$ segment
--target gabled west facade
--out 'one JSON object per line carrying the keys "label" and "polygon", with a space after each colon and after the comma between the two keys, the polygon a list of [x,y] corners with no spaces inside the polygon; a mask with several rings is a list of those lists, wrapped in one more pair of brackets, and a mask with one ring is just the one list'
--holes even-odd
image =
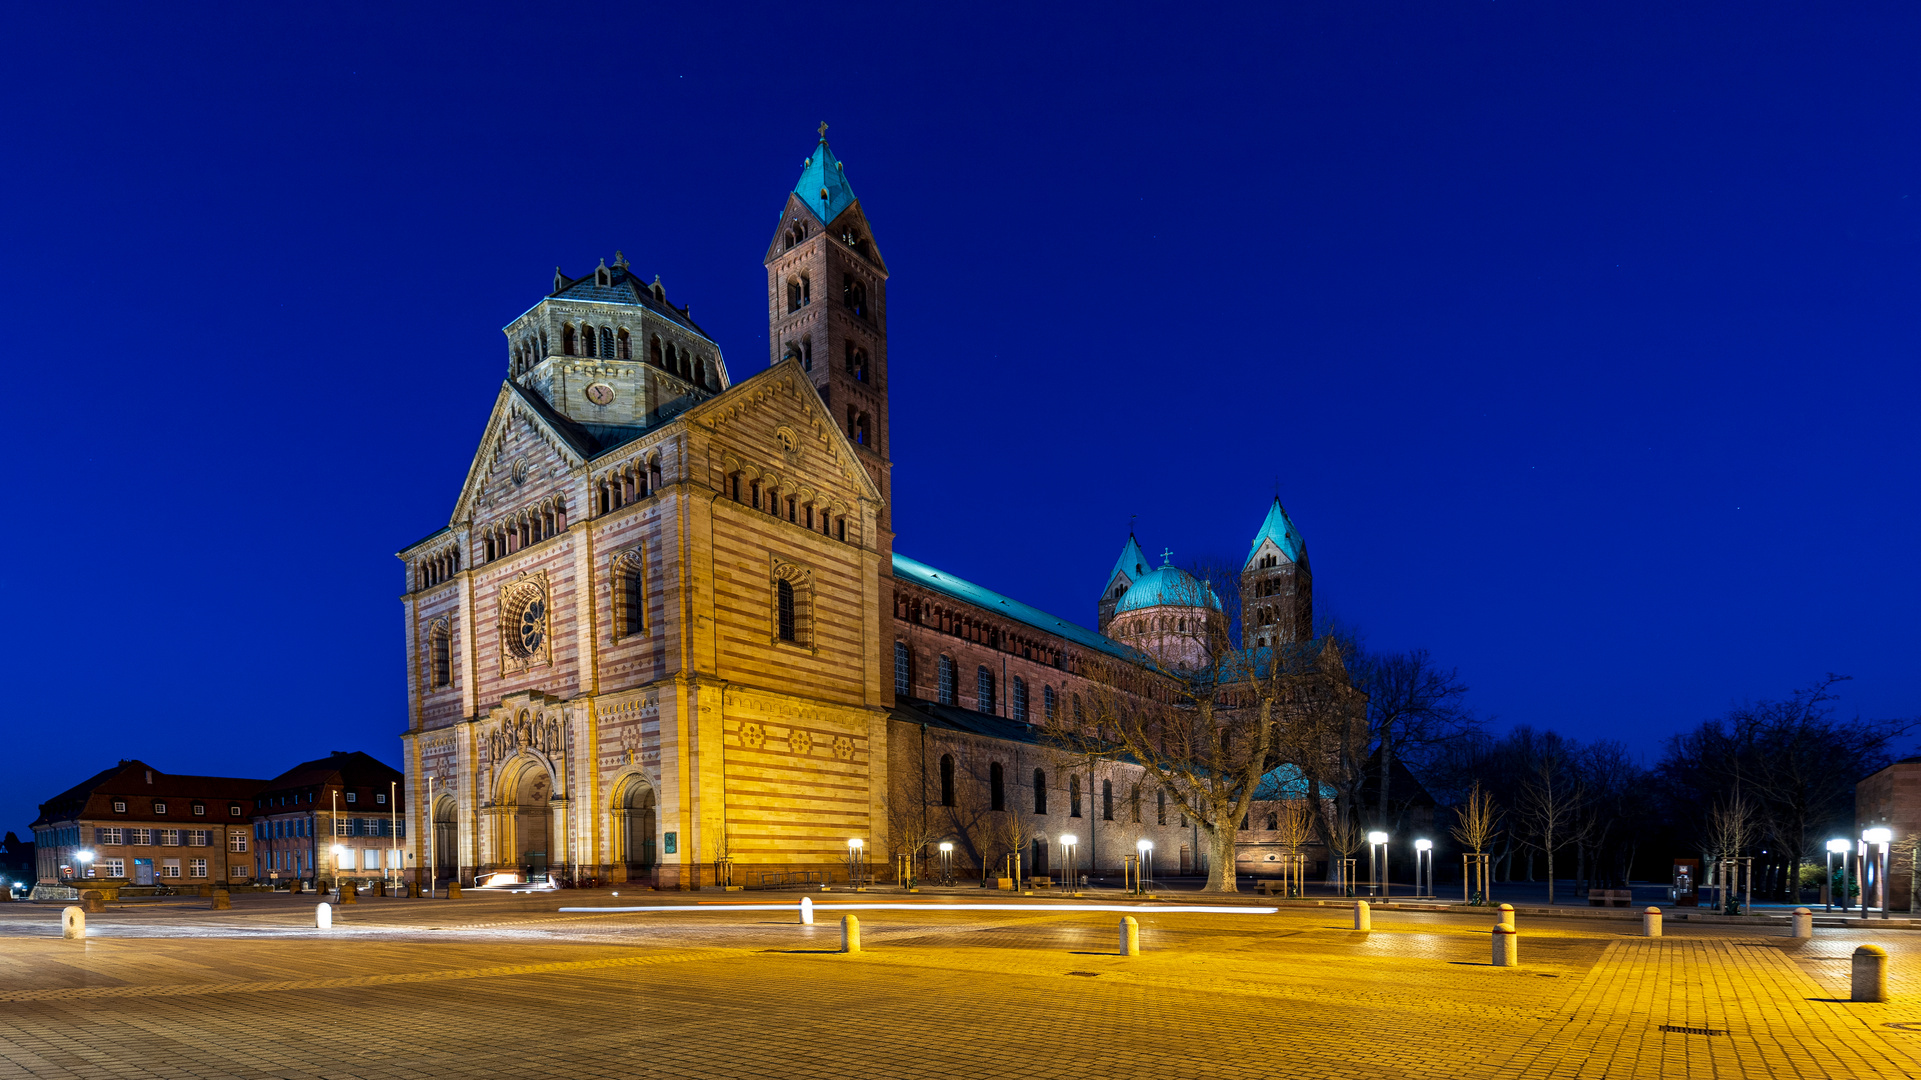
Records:
{"label": "gabled west facade", "polygon": [[[875,854],[922,846],[932,807],[958,792],[914,763],[930,737],[978,761],[982,785],[1003,753],[1055,835],[1100,803],[1177,848],[1193,823],[1133,818],[1138,770],[1120,763],[1101,775],[1056,768],[1030,722],[1073,706],[1086,659],[1144,664],[1163,635],[1108,636],[1032,609],[893,553],[886,294],[889,274],[866,215],[824,137],[804,163],[765,253],[769,367],[736,382],[719,347],[656,277],[644,281],[621,255],[576,279],[556,271],[552,291],[506,327],[504,379],[446,526],[402,551],[409,701],[404,757],[414,836],[431,836],[437,877],[561,875],[680,888],[843,864],[853,838]],[[1132,585],[1159,576],[1140,556],[1100,594],[1102,631],[1118,607],[1146,628],[1163,610],[1127,599]],[[991,830],[961,839],[975,867],[997,859]],[[1270,556],[1272,513],[1249,564]],[[1291,552],[1305,582],[1304,547]]]}

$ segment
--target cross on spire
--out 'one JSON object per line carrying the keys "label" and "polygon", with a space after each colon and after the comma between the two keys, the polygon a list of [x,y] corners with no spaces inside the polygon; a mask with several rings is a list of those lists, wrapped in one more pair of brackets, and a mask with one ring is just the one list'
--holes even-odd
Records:
{"label": "cross on spire", "polygon": [[1163,565],[1170,565],[1172,553],[1171,548],[1167,548],[1161,553],[1163,560]]}
{"label": "cross on spire", "polygon": [[825,134],[828,128],[828,124],[824,121],[819,124],[818,130],[820,137],[820,141],[825,144],[826,141]]}

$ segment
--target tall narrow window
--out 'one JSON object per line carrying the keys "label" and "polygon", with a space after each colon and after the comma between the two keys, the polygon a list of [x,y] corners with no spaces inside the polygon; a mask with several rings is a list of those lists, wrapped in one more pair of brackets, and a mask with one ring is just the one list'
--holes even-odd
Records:
{"label": "tall narrow window", "polygon": [[939,661],[939,673],[938,693],[940,703],[951,706],[956,704],[956,677],[955,664],[950,657],[943,655]]}
{"label": "tall narrow window", "polygon": [[1017,676],[1012,681],[1012,701],[1013,719],[1023,722],[1027,721],[1027,692],[1026,685],[1023,679]]}
{"label": "tall narrow window", "polygon": [[1102,779],[1102,819],[1111,822],[1114,818],[1113,811],[1113,795],[1111,779]]}
{"label": "tall narrow window", "polygon": [[645,633],[646,600],[645,596],[643,567],[638,553],[629,552],[622,555],[616,566],[617,594],[619,609],[616,615],[616,624],[622,637]]}
{"label": "tall narrow window", "polygon": [[1166,797],[1164,789],[1156,792],[1157,804],[1157,824],[1164,826],[1167,824],[1166,805]]}
{"label": "tall narrow window", "polygon": [[991,714],[995,712],[995,691],[993,675],[985,665],[977,668],[977,707],[978,711]]}
{"label": "tall narrow window", "polygon": [[564,324],[562,328],[562,353],[569,356],[576,355],[575,336],[574,327],[570,324]]}
{"label": "tall narrow window", "polygon": [[[660,460],[656,457],[649,462],[648,467],[649,491],[657,491],[661,485],[662,479],[662,472]],[[647,493],[643,492],[643,496]]]}
{"label": "tall narrow window", "polygon": [[955,779],[955,761],[951,754],[943,754],[939,761],[941,794],[941,806],[950,807],[956,806]]}
{"label": "tall narrow window", "polygon": [[1129,797],[1130,815],[1130,822],[1134,824],[1141,824],[1141,810],[1140,787],[1139,783],[1134,783],[1131,788]]}
{"label": "tall narrow window", "polygon": [[657,367],[664,366],[662,343],[658,336],[651,336],[649,350],[649,359]]}
{"label": "tall narrow window", "polygon": [[630,332],[625,328],[621,328],[616,334],[616,357],[625,360],[632,360],[632,348]]}
{"label": "tall narrow window", "polygon": [[990,809],[994,811],[1005,811],[1005,792],[1003,768],[999,762],[994,762],[990,764],[989,776],[990,798]]}
{"label": "tall narrow window", "polygon": [[1082,807],[1081,796],[1082,792],[1080,776],[1075,774],[1070,777],[1070,817],[1078,818],[1082,816]]}
{"label": "tall narrow window", "polygon": [[778,633],[780,640],[791,642],[796,641],[796,626],[794,590],[792,584],[784,579],[777,583]]}
{"label": "tall narrow window", "polygon": [[843,517],[838,517],[836,523],[837,539],[842,542],[846,542],[846,519]]}
{"label": "tall narrow window", "polygon": [[1050,686],[1044,686],[1043,698],[1044,710],[1044,718],[1049,721],[1053,721],[1056,717],[1056,693],[1054,688]]}
{"label": "tall narrow window", "polygon": [[604,326],[599,329],[600,344],[599,355],[604,358],[615,358],[615,338],[613,328]]}
{"label": "tall narrow window", "polygon": [[905,696],[909,694],[911,685],[911,653],[906,643],[896,641],[895,646],[894,668],[895,690],[897,696]]}
{"label": "tall narrow window", "polygon": [[592,326],[582,325],[579,342],[581,355],[588,357],[594,357],[598,355],[595,330]]}
{"label": "tall narrow window", "polygon": [[1033,774],[1033,796],[1034,814],[1043,815],[1047,814],[1047,797],[1046,778],[1044,770],[1036,768]]}
{"label": "tall narrow window", "polygon": [[437,623],[430,634],[430,641],[432,672],[432,685],[436,687],[444,687],[451,684],[451,657],[449,628],[443,623]]}

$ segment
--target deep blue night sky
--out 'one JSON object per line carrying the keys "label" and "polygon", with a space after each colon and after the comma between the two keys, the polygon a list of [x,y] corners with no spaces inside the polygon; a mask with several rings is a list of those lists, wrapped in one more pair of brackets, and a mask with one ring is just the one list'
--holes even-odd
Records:
{"label": "deep blue night sky", "polygon": [[1665,735],[1747,697],[1781,694],[1831,671],[1854,674],[1841,706],[1873,717],[1918,713],[1916,343],[1921,254],[1921,77],[1913,6],[1335,2],[1217,10],[1172,6],[566,6],[337,9],[241,4],[190,15],[130,5],[15,6],[0,122],[0,282],[12,389],[1,434],[13,513],[1,536],[11,678],[0,827],[24,831],[39,801],[125,756],[171,771],[264,776],[330,749],[362,748],[396,762],[405,715],[398,548],[445,524],[508,360],[499,329],[547,292],[555,264],[577,276],[620,249],[717,337],[737,380],[766,366],[763,250],[823,118],[888,261],[897,550],[1085,623],[1133,515],[1148,550],[1238,559],[1276,486],[1310,546],[1318,600],[1384,648],[1424,646],[1461,671],[1483,716],[1622,740],[1651,759]]}

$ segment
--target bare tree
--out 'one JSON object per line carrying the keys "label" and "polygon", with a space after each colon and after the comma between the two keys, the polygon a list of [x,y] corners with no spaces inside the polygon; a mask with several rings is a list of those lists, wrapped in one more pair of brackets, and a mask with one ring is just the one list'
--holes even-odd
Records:
{"label": "bare tree", "polygon": [[1521,788],[1519,815],[1530,832],[1529,843],[1545,854],[1549,906],[1555,902],[1555,854],[1572,841],[1580,823],[1580,811],[1584,799],[1581,784],[1568,767],[1568,756],[1559,738],[1551,738],[1533,762],[1531,774]]}
{"label": "bare tree", "polygon": [[[1500,814],[1490,793],[1483,790],[1477,780],[1470,789],[1462,806],[1456,808],[1457,823],[1451,830],[1452,836],[1473,855],[1481,856],[1499,831]],[[1487,896],[1481,893],[1475,903],[1487,903]]]}
{"label": "bare tree", "polygon": [[1163,589],[1162,602],[1187,613],[1157,631],[1157,658],[1142,664],[1110,663],[1094,671],[1090,713],[1086,725],[1057,724],[1052,737],[1075,753],[1128,760],[1138,765],[1196,822],[1209,843],[1208,891],[1236,892],[1236,835],[1269,771],[1282,763],[1282,732],[1293,725],[1314,725],[1323,713],[1345,710],[1356,714],[1353,723],[1365,727],[1361,700],[1349,684],[1338,650],[1321,641],[1245,650],[1233,638],[1233,620],[1210,582],[1221,581],[1230,597],[1238,597],[1237,570],[1198,567]]}
{"label": "bare tree", "polygon": [[1378,802],[1373,818],[1380,828],[1393,829],[1400,816],[1391,799],[1393,765],[1401,756],[1429,749],[1444,740],[1459,737],[1473,725],[1462,701],[1467,689],[1455,669],[1439,667],[1424,648],[1401,653],[1379,654],[1363,653],[1349,662],[1356,686],[1366,695],[1368,734],[1374,748]]}

